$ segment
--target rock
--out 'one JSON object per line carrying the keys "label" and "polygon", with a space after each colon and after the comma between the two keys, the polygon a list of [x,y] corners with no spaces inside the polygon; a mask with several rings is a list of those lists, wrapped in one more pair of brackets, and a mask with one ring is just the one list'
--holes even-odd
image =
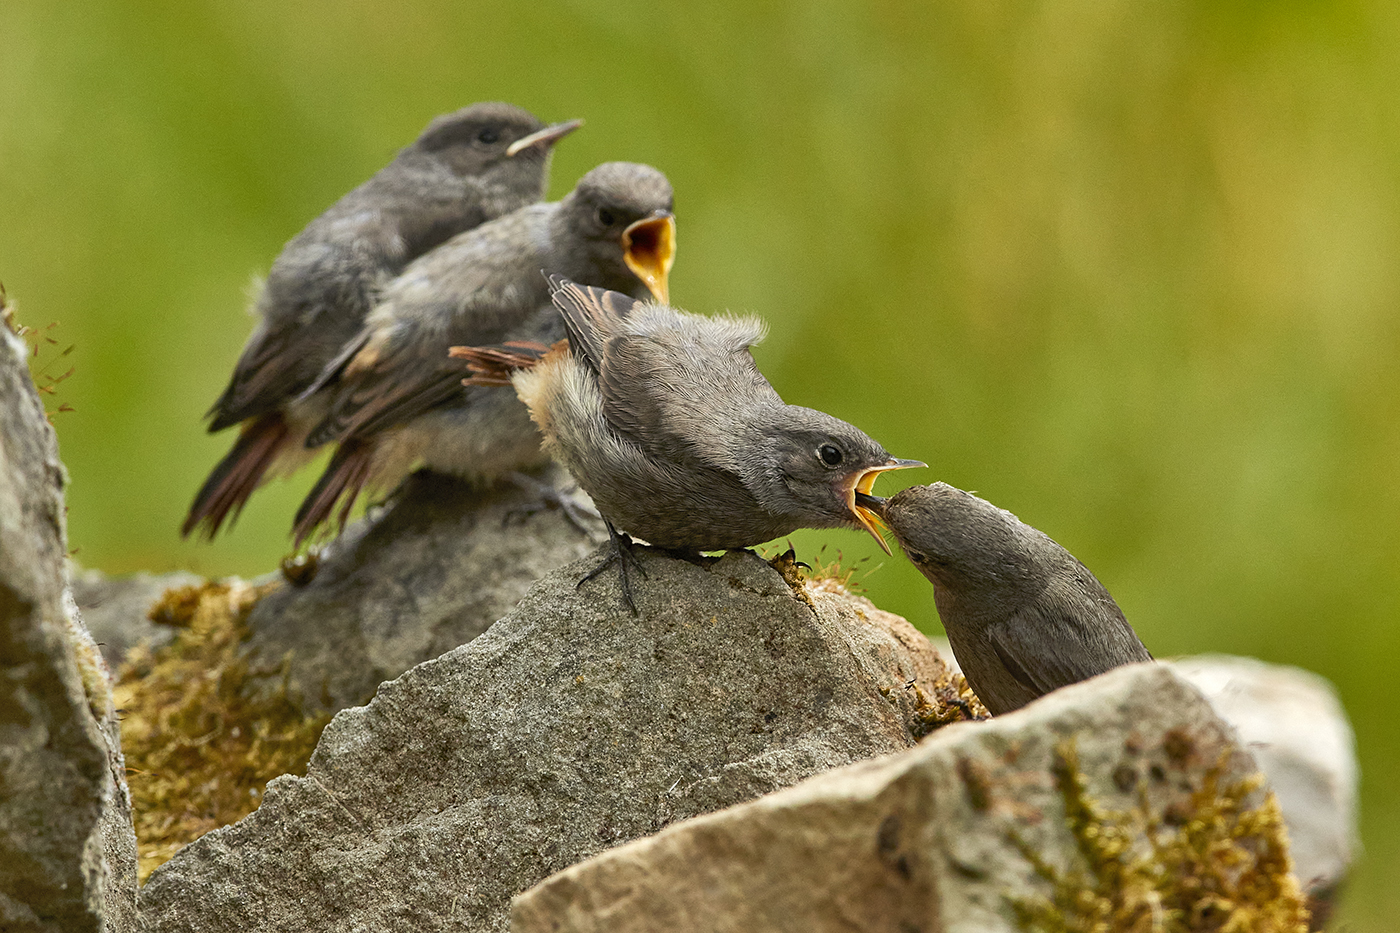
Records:
{"label": "rock", "polygon": [[478,491],[454,479],[420,471],[376,517],[357,522],[323,553],[308,584],[288,585],[264,598],[250,616],[249,654],[275,664],[291,651],[290,686],[310,707],[337,710],[366,702],[379,684],[476,637],[512,609],[536,579],[591,551],[597,542],[571,524],[559,510],[543,510],[527,516],[521,511],[539,503],[536,496],[508,484]]}
{"label": "rock", "polygon": [[850,596],[792,588],[774,569],[750,552],[733,552],[702,566],[639,548],[638,617],[623,608],[613,571],[579,587],[576,581],[599,561],[602,551],[543,578],[510,614],[470,642],[385,684],[368,706],[342,711],[324,731],[305,778],[284,776],[270,783],[260,808],[239,823],[207,833],[155,871],[142,893],[143,918],[151,931],[456,930],[505,930],[510,896],[573,862],[678,820],[751,799],[824,770],[909,747],[923,715],[917,698],[941,689],[917,674],[947,673],[911,626]]}
{"label": "rock", "polygon": [[7,320],[0,320],[0,926],[6,933],[135,929],[135,845],[105,665],[65,597],[65,535],[62,492],[64,476],[52,430],[26,367],[26,347],[10,330]]}
{"label": "rock", "polygon": [[1171,661],[1174,669],[1203,692],[1220,716],[1233,725],[1267,777],[1277,796],[1287,825],[1296,872],[1312,902],[1315,928],[1322,927],[1357,849],[1357,792],[1358,772],[1352,728],[1330,682],[1303,669],[1269,664],[1251,658],[1207,655]]}
{"label": "rock", "polygon": [[[1147,929],[1154,913],[1180,906],[1199,910],[1215,892],[1208,872],[1193,872],[1195,844],[1215,856],[1241,826],[1245,839],[1230,852],[1259,860],[1247,908],[1282,918],[1279,925],[1247,929],[1298,929],[1302,900],[1287,869],[1276,815],[1270,832],[1267,807],[1241,822],[1228,801],[1252,808],[1264,801],[1255,784],[1233,786],[1255,772],[1255,765],[1200,694],[1164,665],[1141,663],[1049,694],[1014,714],[940,730],[914,750],[834,771],[752,802],[684,822],[573,866],[521,895],[513,904],[512,929],[518,933],[669,931],[947,931],[987,933],[1029,929],[1089,929],[1084,913],[1063,922],[1078,907],[1097,911],[1095,929]],[[1142,793],[1173,866],[1160,874],[1141,833],[1147,817],[1128,817]],[[1175,829],[1189,823],[1195,836]]]}
{"label": "rock", "polygon": [[80,568],[70,562],[69,571],[72,593],[85,625],[98,645],[107,664],[114,669],[118,668],[130,649],[144,642],[155,648],[168,643],[175,631],[169,626],[155,624],[147,616],[148,611],[168,589],[197,584],[202,579],[193,573],[181,572],[162,574],[138,573],[111,578],[97,570]]}

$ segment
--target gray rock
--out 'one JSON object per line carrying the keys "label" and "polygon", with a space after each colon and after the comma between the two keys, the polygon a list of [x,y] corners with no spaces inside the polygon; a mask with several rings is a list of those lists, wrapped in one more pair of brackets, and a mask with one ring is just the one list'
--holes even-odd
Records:
{"label": "gray rock", "polygon": [[420,471],[375,517],[357,522],[321,555],[314,577],[305,586],[288,585],[264,598],[249,616],[249,653],[275,664],[291,651],[289,685],[312,707],[337,710],[366,702],[380,683],[474,638],[507,613],[538,578],[591,551],[597,544],[554,509],[527,515],[521,511],[538,505],[538,497],[509,484],[478,491],[456,480]]}
{"label": "gray rock", "polygon": [[135,843],[105,665],[65,597],[65,535],[62,492],[64,477],[53,432],[26,368],[24,344],[0,320],[0,928],[10,933],[26,931],[134,930]]}
{"label": "gray rock", "polygon": [[69,569],[71,590],[84,624],[98,645],[109,667],[117,669],[131,648],[143,643],[158,647],[169,642],[174,634],[175,628],[154,623],[147,616],[148,611],[168,589],[201,583],[203,579],[193,573],[179,572],[156,575],[143,572],[110,578],[99,570],[78,567],[70,562]]}
{"label": "gray rock", "polygon": [[850,596],[792,590],[774,569],[750,553],[734,552],[703,567],[643,549],[635,618],[623,608],[613,572],[576,587],[598,554],[541,579],[515,610],[476,639],[385,684],[368,706],[342,711],[325,730],[304,779],[286,775],[270,783],[260,808],[246,819],[195,840],[154,873],[142,893],[143,918],[154,931],[504,930],[510,896],[573,862],[677,820],[751,799],[825,770],[911,746],[916,713],[909,681],[946,670],[912,627]]}
{"label": "gray rock", "polygon": [[1295,871],[1313,902],[1316,928],[1322,925],[1359,845],[1357,830],[1357,767],[1353,731],[1332,685],[1322,677],[1302,669],[1265,663],[1253,658],[1205,655],[1171,661],[1173,668],[1204,693],[1223,719],[1231,723],[1266,775],[1277,796],[1288,828]]}
{"label": "gray rock", "polygon": [[912,751],[834,771],[758,800],[681,823],[573,866],[518,897],[513,904],[512,929],[518,933],[685,931],[947,931],[989,933],[1024,929],[1011,904],[1049,895],[1051,889],[1011,838],[1013,831],[1030,851],[1061,871],[1077,856],[1053,764],[1059,745],[1072,736],[1089,797],[1110,810],[1129,810],[1141,790],[1158,813],[1183,804],[1211,766],[1223,761],[1222,783],[1252,775],[1256,766],[1200,694],[1164,665],[1140,663],[1049,694],[1019,711],[982,723],[958,724],[938,732]]}

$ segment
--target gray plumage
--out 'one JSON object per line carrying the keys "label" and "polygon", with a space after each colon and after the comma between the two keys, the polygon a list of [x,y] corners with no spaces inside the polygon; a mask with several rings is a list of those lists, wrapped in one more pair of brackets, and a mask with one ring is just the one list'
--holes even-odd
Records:
{"label": "gray plumage", "polygon": [[871,527],[853,503],[856,486],[867,487],[879,471],[918,464],[893,459],[883,447],[855,427],[819,411],[786,404],[758,370],[749,350],[763,335],[763,326],[753,319],[708,318],[552,277],[553,297],[564,318],[570,341],[511,378],[545,437],[546,448],[565,466],[613,526],[661,547],[694,552],[756,545],[801,528]]}
{"label": "gray plumage", "polygon": [[881,504],[871,500],[913,564],[934,584],[936,604],[954,652],[971,688],[995,716],[1015,709],[1055,689],[1078,682],[1122,665],[1152,659],[1110,594],[1087,568],[1051,538],[986,501],[943,483],[905,489]]}
{"label": "gray plumage", "polygon": [[210,411],[210,432],[243,423],[242,435],[199,492],[184,526],[185,535],[202,522],[211,537],[228,514],[236,514],[269,471],[295,468],[307,459],[302,446],[308,429],[325,415],[320,399],[303,395],[324,367],[360,329],[380,287],[409,262],[458,233],[542,198],[552,144],[577,126],[577,122],[547,127],[526,111],[504,103],[482,103],[437,118],[387,166],[338,201],[289,241],[272,265],[254,308],[259,320],[240,357],[227,387]]}
{"label": "gray plumage", "polygon": [[463,366],[448,357],[453,344],[489,344],[515,340],[551,340],[562,336],[562,324],[550,307],[545,272],[558,272],[640,296],[654,288],[664,295],[674,246],[671,185],[657,169],[633,163],[606,163],[589,172],[563,201],[528,206],[460,235],[412,263],[384,289],[360,332],[325,369],[308,391],[328,398],[327,413],[306,439],[308,448],[336,441],[341,447],[297,515],[296,534],[303,539],[339,508],[343,516],[362,486],[390,488],[417,466],[473,480],[490,479],[506,471],[526,469],[544,462],[538,434],[509,390],[462,387]]}

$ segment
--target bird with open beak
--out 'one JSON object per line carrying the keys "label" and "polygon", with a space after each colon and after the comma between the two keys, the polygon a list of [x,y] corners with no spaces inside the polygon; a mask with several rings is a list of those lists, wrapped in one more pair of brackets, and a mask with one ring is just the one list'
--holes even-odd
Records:
{"label": "bird with open beak", "polygon": [[635,609],[628,580],[630,534],[661,548],[690,553],[752,546],[803,528],[865,528],[885,547],[870,512],[856,502],[881,472],[925,464],[893,458],[882,446],[855,427],[822,412],[785,403],[756,366],[750,350],[764,335],[758,320],[700,316],[554,276],[549,283],[568,337],[549,348],[541,344],[453,349],[473,370],[468,385],[512,384],[544,436],[545,447],[591,497],[608,523],[614,554],[593,574],[618,561],[625,602]]}
{"label": "bird with open beak", "polygon": [[858,493],[858,504],[879,515],[895,535],[909,559],[933,584],[937,608],[955,655],[970,686],[994,716],[1013,710],[1055,689],[1090,678],[1118,666],[1153,659],[1107,590],[1088,569],[1050,537],[983,499],[943,483],[908,488],[887,500]]}
{"label": "bird with open beak", "polygon": [[661,172],[644,164],[613,162],[593,168],[560,202],[532,205],[456,237],[411,265],[384,288],[362,331],[327,368],[307,392],[329,396],[328,415],[308,434],[308,447],[337,442],[336,454],[298,512],[294,530],[299,543],[337,514],[342,526],[361,488],[392,489],[417,466],[480,483],[542,465],[548,460],[525,408],[507,388],[462,387],[462,367],[448,356],[450,346],[520,340],[550,340],[563,336],[563,322],[552,308],[545,273],[558,273],[637,296],[665,301],[676,246],[672,187]]}
{"label": "bird with open beak", "polygon": [[199,490],[181,530],[185,536],[200,526],[211,539],[225,521],[232,521],[266,477],[295,470],[311,458],[303,445],[310,430],[326,415],[325,397],[304,394],[325,366],[362,327],[379,288],[414,259],[461,232],[543,198],[553,144],[581,125],[579,120],[547,126],[522,108],[495,102],[476,104],[438,117],[388,165],[339,200],[288,242],[273,264],[254,306],[259,322],[241,354],[228,385],[209,413],[211,433],[240,424],[239,437]]}

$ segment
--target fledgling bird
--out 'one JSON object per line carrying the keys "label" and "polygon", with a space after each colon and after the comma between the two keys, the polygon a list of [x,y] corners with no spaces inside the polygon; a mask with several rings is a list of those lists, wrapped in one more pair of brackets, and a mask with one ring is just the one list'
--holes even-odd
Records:
{"label": "fledgling bird", "polygon": [[1013,710],[1051,691],[1123,665],[1153,659],[1106,589],[1077,559],[1048,536],[987,501],[943,483],[908,488],[888,499],[860,496],[861,505],[880,514],[911,561],[934,585],[936,605],[955,655],[970,686],[994,716]]}
{"label": "fledgling bird", "polygon": [[451,345],[562,337],[562,323],[550,304],[546,272],[557,272],[639,296],[652,294],[664,301],[675,248],[672,187],[661,172],[647,165],[614,161],[592,169],[562,201],[528,206],[459,236],[416,261],[386,287],[361,332],[325,370],[310,390],[330,397],[328,414],[307,438],[308,447],[338,441],[336,454],[298,512],[294,531],[299,543],[337,513],[342,526],[361,488],[392,489],[417,466],[478,482],[544,464],[539,435],[523,406],[508,389],[462,386],[462,366],[447,355]]}
{"label": "fledgling bird", "polygon": [[376,174],[336,202],[287,244],[272,265],[254,308],[260,320],[242,352],[227,388],[209,411],[211,433],[241,423],[240,437],[199,490],[181,530],[186,536],[200,525],[211,539],[225,520],[232,520],[267,476],[294,470],[310,458],[304,444],[308,431],[326,415],[322,399],[301,397],[324,367],[361,328],[379,287],[412,260],[456,234],[543,198],[553,144],[581,124],[581,120],[547,126],[528,112],[505,103],[481,103],[435,118],[417,139]]}
{"label": "fledgling bird", "polygon": [[855,500],[883,471],[925,464],[895,458],[858,428],[822,412],[785,403],[757,368],[750,350],[763,336],[763,325],[755,319],[708,318],[553,276],[549,277],[553,299],[563,318],[568,340],[549,347],[454,348],[476,373],[468,383],[500,384],[508,378],[543,434],[545,447],[591,497],[607,521],[615,552],[603,566],[619,561],[624,598],[634,610],[627,575],[629,533],[661,548],[687,552],[750,547],[802,528],[866,528],[884,545],[870,516]]}

